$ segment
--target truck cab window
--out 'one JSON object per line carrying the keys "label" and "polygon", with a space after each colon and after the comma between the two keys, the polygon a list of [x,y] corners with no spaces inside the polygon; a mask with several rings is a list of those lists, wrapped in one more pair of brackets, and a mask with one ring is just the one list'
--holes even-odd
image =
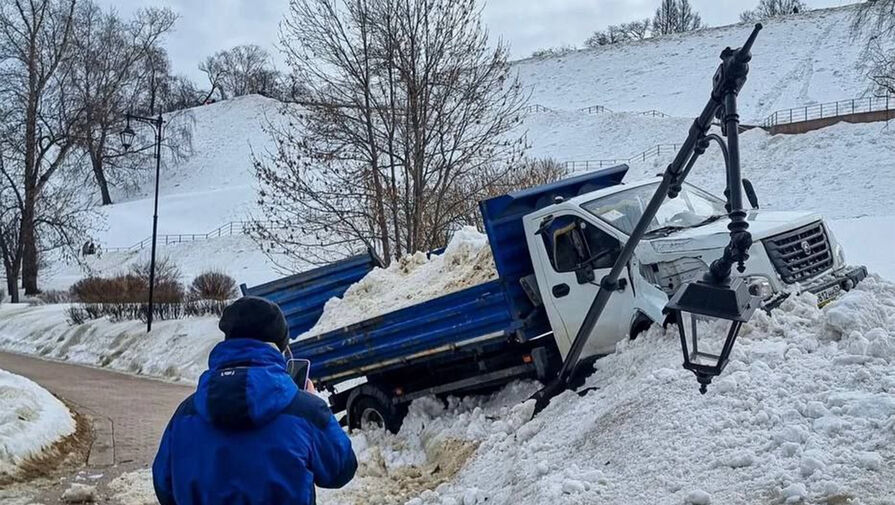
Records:
{"label": "truck cab window", "polygon": [[616,239],[588,222],[576,216],[567,215],[557,217],[545,231],[541,234],[547,254],[555,271],[560,272],[572,272],[578,269],[580,265],[589,259],[595,258],[591,265],[594,269],[611,267],[615,260],[620,249],[620,242]]}

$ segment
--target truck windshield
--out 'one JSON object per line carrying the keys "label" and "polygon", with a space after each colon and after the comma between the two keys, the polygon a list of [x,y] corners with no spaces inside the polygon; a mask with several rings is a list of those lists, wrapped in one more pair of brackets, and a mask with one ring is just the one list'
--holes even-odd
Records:
{"label": "truck windshield", "polygon": [[[647,230],[647,235],[655,235],[703,225],[726,216],[725,202],[717,197],[685,183],[680,194],[675,200],[666,198]],[[643,211],[655,192],[659,183],[657,182],[622,191],[587,202],[582,207],[627,235],[631,234],[642,215]]]}

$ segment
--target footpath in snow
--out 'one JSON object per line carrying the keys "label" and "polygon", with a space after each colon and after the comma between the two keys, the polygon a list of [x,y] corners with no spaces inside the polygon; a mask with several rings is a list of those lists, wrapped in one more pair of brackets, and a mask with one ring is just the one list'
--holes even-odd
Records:
{"label": "footpath in snow", "polygon": [[25,462],[45,455],[53,444],[75,432],[75,422],[69,409],[58,399],[35,383],[23,377],[0,370],[0,482],[16,477]]}

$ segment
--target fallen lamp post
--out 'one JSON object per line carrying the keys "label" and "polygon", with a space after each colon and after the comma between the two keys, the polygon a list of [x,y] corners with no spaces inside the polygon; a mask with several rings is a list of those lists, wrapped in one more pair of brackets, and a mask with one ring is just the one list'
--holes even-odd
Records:
{"label": "fallen lamp post", "polygon": [[129,151],[136,135],[129,122],[133,120],[151,125],[154,129],[155,134],[155,159],[156,163],[154,197],[154,206],[152,230],[152,241],[150,265],[150,274],[148,291],[147,332],[151,332],[153,317],[153,302],[155,282],[156,251],[157,235],[160,165],[161,147],[164,121],[161,114],[154,118],[135,115],[128,113],[126,117],[126,127],[119,133],[121,143],[125,151]]}
{"label": "fallen lamp post", "polygon": [[[717,142],[725,155],[730,240],[721,257],[712,262],[702,279],[682,285],[663,310],[677,325],[680,335],[685,368],[695,373],[703,394],[712,379],[723,371],[739,331],[758,306],[760,297],[751,295],[740,278],[731,278],[732,267],[736,264],[738,272],[743,273],[752,239],[742,202],[743,182],[740,169],[738,133],[739,123],[736,98],[746,81],[752,46],[763,25],[757,23],[744,45],[737,49],[727,48],[722,51],[720,64],[714,75],[710,99],[691,126],[687,138],[663,174],[661,182],[646,207],[608,274],[599,281],[600,288],[589,308],[555,379],[533,395],[536,414],[545,408],[553,397],[570,388],[583,349],[613,293],[622,289],[619,278],[665,199],[677,197],[687,176],[697,160],[705,151],[712,140]],[[699,351],[696,321],[711,318],[730,322],[725,342],[719,354]],[[722,135],[728,138],[726,145],[720,136],[708,133],[715,118],[721,121]],[[687,346],[686,327],[683,321],[685,313],[691,320],[691,345]]]}

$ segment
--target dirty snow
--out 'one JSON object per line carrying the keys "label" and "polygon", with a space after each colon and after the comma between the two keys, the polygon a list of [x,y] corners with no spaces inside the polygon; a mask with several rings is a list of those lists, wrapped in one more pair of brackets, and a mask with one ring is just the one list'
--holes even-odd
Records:
{"label": "dirty snow", "polygon": [[420,252],[400,258],[384,269],[376,268],[349,288],[341,298],[334,298],[326,303],[323,313],[315,326],[298,339],[307,338],[393,311],[493,279],[497,276],[490,248],[486,236],[472,227],[464,227],[455,233],[443,253],[429,257],[424,253]]}
{"label": "dirty snow", "polygon": [[56,442],[73,433],[75,429],[75,422],[68,408],[58,399],[29,379],[11,373],[0,369],[0,481],[5,477],[15,476],[21,464],[32,458],[38,457]]}
{"label": "dirty snow", "polygon": [[151,470],[147,468],[121,474],[107,485],[111,492],[113,502],[123,505],[157,505],[158,502],[153,488]]}
{"label": "dirty snow", "polygon": [[213,316],[160,321],[154,321],[152,333],[147,333],[145,323],[138,321],[126,321],[114,323],[106,319],[93,320],[77,326],[70,325],[67,320],[67,304],[34,306],[19,304],[0,304],[0,349],[94,366],[104,367],[127,372],[196,383],[199,375],[207,368],[207,361],[211,348],[224,337],[217,327],[218,318]]}

